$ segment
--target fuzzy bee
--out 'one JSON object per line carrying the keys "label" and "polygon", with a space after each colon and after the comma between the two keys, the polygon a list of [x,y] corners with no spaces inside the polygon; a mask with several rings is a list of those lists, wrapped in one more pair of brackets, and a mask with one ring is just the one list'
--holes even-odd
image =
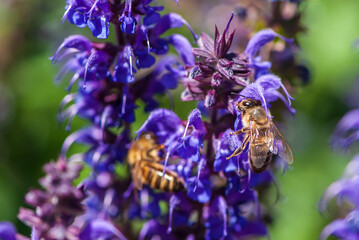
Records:
{"label": "fuzzy bee", "polygon": [[184,187],[184,180],[175,172],[170,170],[166,170],[163,176],[164,165],[158,163],[164,159],[159,156],[162,149],[163,151],[164,146],[159,144],[156,137],[153,133],[149,132],[144,132],[132,145],[129,150],[128,157],[128,162],[131,167],[132,179],[136,188],[141,191],[143,184],[149,185],[152,188],[168,192],[176,192],[181,191]]}
{"label": "fuzzy bee", "polygon": [[246,99],[236,104],[238,111],[242,112],[242,129],[235,132],[229,133],[232,135],[237,135],[244,134],[244,139],[242,145],[232,153],[232,155],[226,158],[229,159],[240,154],[245,150],[247,145],[249,145],[248,149],[248,157],[251,169],[256,173],[260,173],[263,172],[271,161],[273,154],[277,154],[289,164],[293,164],[293,157],[292,152],[286,141],[274,124],[270,118],[268,118],[265,110],[261,105],[260,101],[252,99]]}

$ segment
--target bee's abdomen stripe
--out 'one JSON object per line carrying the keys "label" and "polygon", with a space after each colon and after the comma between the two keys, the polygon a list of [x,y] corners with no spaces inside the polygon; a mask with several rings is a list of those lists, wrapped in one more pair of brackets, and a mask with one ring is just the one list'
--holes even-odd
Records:
{"label": "bee's abdomen stripe", "polygon": [[151,172],[149,168],[145,166],[142,170],[143,170],[143,174],[142,172],[143,176],[144,182],[146,184],[148,184],[150,179],[151,179]]}
{"label": "bee's abdomen stripe", "polygon": [[163,178],[161,178],[160,189],[163,191],[169,191],[167,189],[168,183],[167,179]]}

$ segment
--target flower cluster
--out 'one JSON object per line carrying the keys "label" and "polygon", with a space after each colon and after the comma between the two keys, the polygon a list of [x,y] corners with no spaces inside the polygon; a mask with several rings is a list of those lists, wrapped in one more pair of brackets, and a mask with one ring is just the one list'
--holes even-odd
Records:
{"label": "flower cluster", "polygon": [[[67,0],[63,20],[82,28],[88,27],[96,38],[103,39],[109,36],[109,25],[113,24],[118,43],[92,41],[83,36],[75,35],[66,38],[51,59],[53,63],[62,62],[62,66],[54,81],[59,82],[68,74],[72,76],[67,88],[68,94],[60,104],[59,121],[68,121],[66,129],[70,130],[72,119],[76,116],[87,120],[89,125],[70,134],[63,144],[58,162],[45,166],[47,176],[40,182],[47,191],[31,190],[25,200],[37,210],[20,209],[19,218],[32,228],[33,239],[175,239],[234,239],[269,235],[263,216],[270,214],[265,207],[268,203],[259,201],[259,196],[264,189],[275,182],[273,171],[281,164],[271,164],[260,173],[253,172],[249,159],[249,147],[242,135],[237,136],[232,133],[242,129],[243,112],[237,106],[245,99],[253,99],[266,114],[262,116],[267,124],[272,123],[271,103],[280,99],[291,113],[296,112],[291,106],[291,98],[280,77],[272,73],[269,59],[262,60],[260,51],[274,41],[279,42],[288,49],[294,49],[292,39],[286,38],[269,28],[258,31],[251,37],[243,51],[231,51],[235,31],[230,32],[231,23],[236,19],[233,13],[223,33],[215,26],[214,40],[204,32],[198,37],[184,19],[176,13],[160,14],[164,7],[152,5],[152,0]],[[175,112],[160,107],[157,95],[162,95],[177,87],[181,83],[185,88],[181,96],[182,101],[198,101],[198,107],[190,113],[187,120],[180,119]],[[131,125],[136,119],[134,112],[140,100],[144,103],[144,111],[151,114],[137,132],[138,137],[132,140]],[[284,148],[273,138],[267,151],[269,163],[282,163],[281,158],[273,158]],[[199,47],[193,48],[187,39],[178,34],[168,34],[167,30],[187,26]],[[72,162],[82,162],[90,171],[89,175],[76,187],[71,184],[80,172],[80,166],[72,167]],[[87,147],[87,151],[69,156],[68,150],[74,144],[82,144]],[[179,58],[168,54],[171,45],[177,51]],[[154,138],[142,143],[142,136],[147,134]],[[236,155],[231,154],[241,148],[242,152]],[[178,182],[182,186],[176,188]]]}
{"label": "flower cluster", "polygon": [[[341,208],[342,213],[340,217],[344,216],[346,217],[335,220],[324,228],[319,239],[326,239],[330,236],[334,236],[342,240],[359,239],[359,159],[359,155],[356,155],[349,163],[344,171],[342,178],[331,184],[327,189],[323,195],[319,205],[319,208],[322,212],[326,210],[330,202],[333,198],[337,198],[337,203]],[[347,113],[339,122],[333,134],[333,145],[341,148],[345,150],[354,142],[359,140],[359,109],[355,109]]]}
{"label": "flower cluster", "polygon": [[63,159],[59,159],[56,163],[54,162],[45,165],[44,169],[47,174],[44,178],[40,179],[40,183],[46,191],[34,189],[27,193],[25,199],[28,204],[36,207],[36,211],[23,208],[21,207],[18,215],[19,219],[29,226],[33,228],[32,237],[35,239],[76,239],[80,231],[79,228],[72,224],[76,216],[82,213],[84,209],[81,203],[84,198],[83,192],[81,188],[77,188],[73,186],[73,180],[77,178],[82,168],[82,164],[69,164]]}
{"label": "flower cluster", "polygon": [[[168,239],[180,239],[184,238],[197,239],[233,239],[243,236],[266,236],[268,232],[266,227],[262,220],[261,208],[256,187],[265,186],[274,181],[272,172],[267,170],[259,174],[254,173],[250,167],[247,150],[239,155],[227,159],[237,148],[241,147],[243,139],[230,134],[234,129],[238,131],[241,127],[241,113],[233,106],[245,98],[258,100],[267,111],[269,117],[270,102],[281,99],[291,112],[295,112],[290,106],[291,98],[285,89],[279,77],[272,74],[251,74],[258,70],[254,67],[261,62],[254,63],[254,59],[260,48],[277,37],[288,40],[268,29],[259,32],[252,37],[245,52],[241,55],[234,53],[228,53],[234,33],[228,33],[229,26],[233,18],[233,14],[226,28],[221,35],[216,27],[214,41],[207,34],[201,34],[198,40],[199,48],[194,48],[193,52],[196,57],[196,65],[186,67],[187,73],[185,77],[181,79],[186,88],[182,95],[182,100],[197,100],[202,102],[200,109],[194,109],[189,115],[187,121],[183,121],[172,111],[165,109],[153,110],[147,120],[137,132],[140,137],[142,133],[151,132],[156,136],[159,144],[163,145],[166,153],[163,162],[164,168],[176,172],[185,183],[186,193],[181,192],[165,196],[169,204],[168,213],[160,213],[157,220],[151,220],[144,225],[140,235],[142,239],[150,239],[156,235]],[[145,199],[152,199],[151,203],[156,202],[163,198],[164,193],[150,191],[146,188]],[[231,98],[230,91],[239,95]],[[286,97],[278,91],[281,87]],[[201,116],[209,116],[209,121]],[[233,119],[233,113],[238,116]]]}

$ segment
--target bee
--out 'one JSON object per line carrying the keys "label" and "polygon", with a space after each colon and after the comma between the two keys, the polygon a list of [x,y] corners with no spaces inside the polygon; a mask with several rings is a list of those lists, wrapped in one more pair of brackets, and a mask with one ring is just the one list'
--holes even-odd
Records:
{"label": "bee", "polygon": [[252,99],[246,99],[236,104],[238,111],[242,112],[242,129],[229,133],[232,135],[239,135],[244,133],[244,138],[241,146],[233,152],[231,156],[226,158],[229,159],[240,154],[245,150],[247,145],[249,145],[248,150],[248,157],[251,169],[256,173],[260,173],[263,172],[271,161],[273,154],[277,154],[289,164],[293,164],[293,157],[292,152],[286,141],[272,121],[267,115],[266,110],[261,105],[260,101]]}
{"label": "bee", "polygon": [[144,183],[145,184],[151,186],[152,188],[168,192],[176,192],[181,191],[184,187],[184,180],[175,172],[171,170],[166,170],[163,176],[164,165],[158,163],[164,159],[159,156],[161,152],[164,148],[164,146],[159,144],[156,137],[153,133],[149,132],[144,132],[132,145],[129,150],[128,157],[128,162],[131,168],[132,179],[135,187],[139,190],[141,190]]}

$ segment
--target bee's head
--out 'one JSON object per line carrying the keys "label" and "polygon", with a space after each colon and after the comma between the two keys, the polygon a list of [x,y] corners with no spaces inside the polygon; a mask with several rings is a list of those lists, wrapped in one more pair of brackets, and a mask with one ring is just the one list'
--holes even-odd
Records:
{"label": "bee's head", "polygon": [[150,132],[143,132],[140,137],[140,139],[148,141],[155,141],[156,137],[154,133]]}
{"label": "bee's head", "polygon": [[237,109],[240,111],[244,111],[252,108],[257,106],[261,106],[261,102],[257,100],[251,99],[246,99],[242,100],[242,101],[238,103],[236,102]]}

